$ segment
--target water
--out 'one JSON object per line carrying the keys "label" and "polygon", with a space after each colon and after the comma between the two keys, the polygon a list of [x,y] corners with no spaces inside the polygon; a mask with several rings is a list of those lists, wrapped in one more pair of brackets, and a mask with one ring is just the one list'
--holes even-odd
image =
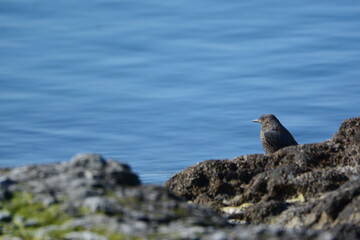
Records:
{"label": "water", "polygon": [[130,164],[145,183],[161,183],[178,171],[205,159],[231,158],[239,155],[262,152],[258,136],[260,127],[250,121],[265,113],[274,113],[293,134],[299,143],[319,142],[331,137],[343,119],[359,116],[360,100],[360,3],[356,1],[312,1],[292,2],[281,0],[269,2],[213,1],[107,1],[93,0],[89,1],[1,0],[0,5],[0,129],[2,139],[0,146],[0,167],[63,161],[80,152],[93,152]]}

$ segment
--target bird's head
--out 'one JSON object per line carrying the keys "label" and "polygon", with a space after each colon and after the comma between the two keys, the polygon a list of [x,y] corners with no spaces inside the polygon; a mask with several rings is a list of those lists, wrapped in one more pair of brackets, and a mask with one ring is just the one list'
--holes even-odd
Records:
{"label": "bird's head", "polygon": [[279,120],[274,116],[276,115],[270,114],[265,114],[263,115],[257,119],[253,120],[253,122],[257,122],[260,123],[261,127],[264,128],[270,128],[274,127],[279,124],[280,124]]}

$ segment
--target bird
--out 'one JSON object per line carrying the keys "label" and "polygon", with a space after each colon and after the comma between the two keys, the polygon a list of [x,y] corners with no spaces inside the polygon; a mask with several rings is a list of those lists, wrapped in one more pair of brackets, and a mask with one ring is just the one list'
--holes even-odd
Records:
{"label": "bird", "polygon": [[294,145],[298,145],[297,141],[294,138],[291,134],[280,122],[275,115],[271,114],[265,114],[257,119],[253,120],[253,122],[257,122],[261,124],[260,137],[260,141],[264,150],[266,154],[271,154],[284,147]]}

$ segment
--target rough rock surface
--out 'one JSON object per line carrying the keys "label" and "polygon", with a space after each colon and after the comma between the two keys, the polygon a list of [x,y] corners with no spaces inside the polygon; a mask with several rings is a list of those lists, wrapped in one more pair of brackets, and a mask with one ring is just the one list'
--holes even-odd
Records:
{"label": "rough rock surface", "polygon": [[79,154],[69,161],[54,164],[27,166],[10,169],[0,169],[0,239],[52,240],[57,239],[77,240],[130,239],[208,239],[219,240],[223,239],[258,240],[266,238],[277,239],[294,239],[328,240],[332,239],[328,232],[287,229],[262,225],[254,227],[238,226],[229,223],[227,219],[206,207],[190,204],[174,196],[161,186],[147,185],[141,185],[138,176],[132,172],[129,166],[113,160],[107,160],[96,154]]}
{"label": "rough rock surface", "polygon": [[299,145],[287,147],[268,155],[258,154],[241,156],[230,160],[211,160],[202,162],[188,168],[176,174],[164,184],[167,189],[180,198],[202,205],[210,207],[219,212],[225,213],[231,221],[254,225],[259,224],[279,225],[289,228],[323,230],[328,230],[338,239],[360,239],[360,117],[345,120],[331,139],[321,143]]}

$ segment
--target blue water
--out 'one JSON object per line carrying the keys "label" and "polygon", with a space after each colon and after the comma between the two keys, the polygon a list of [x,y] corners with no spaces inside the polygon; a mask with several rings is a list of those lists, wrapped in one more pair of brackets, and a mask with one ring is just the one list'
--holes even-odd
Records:
{"label": "blue water", "polygon": [[80,152],[93,152],[128,163],[145,183],[161,183],[178,171],[206,159],[230,158],[241,155],[262,152],[259,140],[259,126],[250,121],[265,113],[274,113],[293,134],[299,143],[319,142],[331,137],[344,119],[360,115],[360,1],[354,1],[255,1],[156,1],[94,0],[88,1],[0,0],[0,167],[63,161]]}

